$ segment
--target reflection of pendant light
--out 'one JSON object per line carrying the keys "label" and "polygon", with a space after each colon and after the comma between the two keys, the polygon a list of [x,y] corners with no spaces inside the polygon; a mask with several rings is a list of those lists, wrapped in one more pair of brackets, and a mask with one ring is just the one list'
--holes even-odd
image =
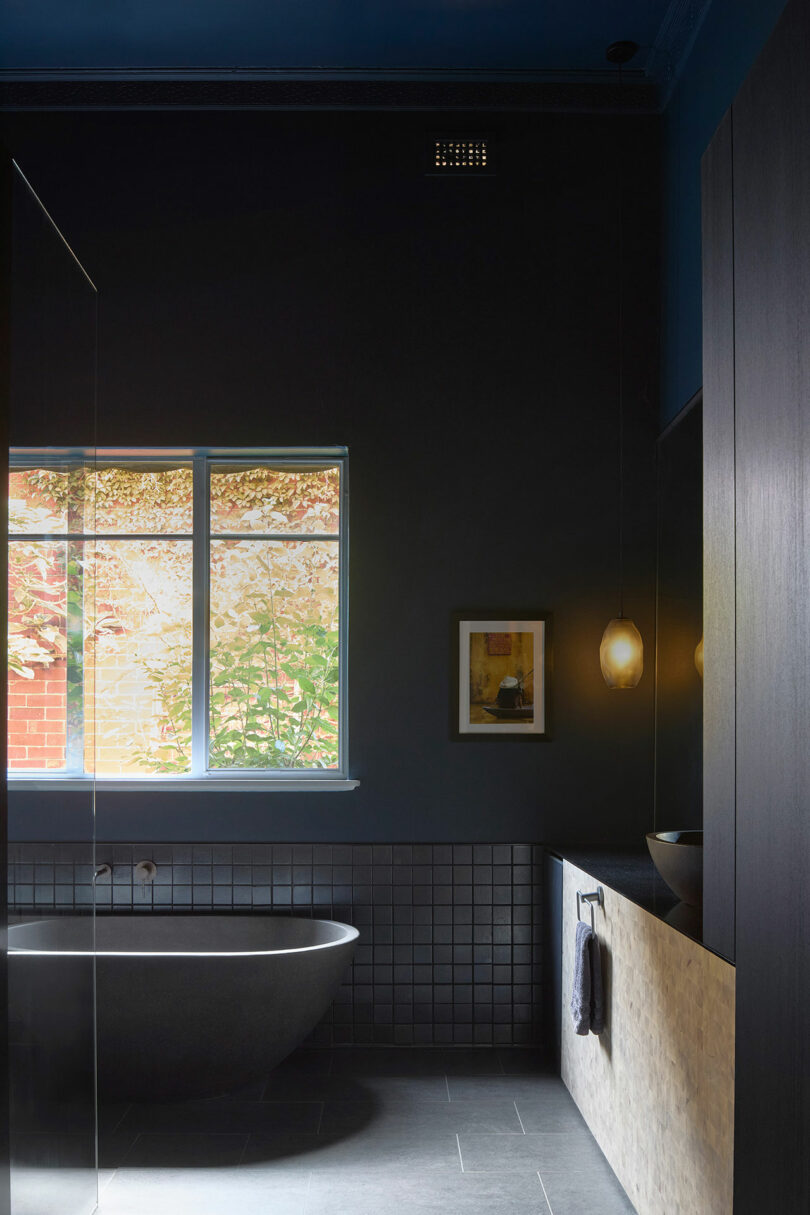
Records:
{"label": "reflection of pendant light", "polygon": [[702,636],[695,649],[694,656],[694,660],[696,668],[701,679],[703,678],[704,670],[704,639]]}
{"label": "reflection of pendant light", "polygon": [[[623,182],[619,170],[618,193],[618,246],[619,262],[618,337],[619,475],[619,615],[609,621],[603,634],[600,647],[600,664],[605,681],[610,688],[634,688],[638,683],[643,673],[643,644],[641,636],[633,621],[623,616],[623,437],[624,421],[623,398],[623,298],[624,270],[623,247]],[[621,67],[635,55],[639,45],[628,41],[612,43],[606,51],[607,60],[618,65],[621,85]]]}

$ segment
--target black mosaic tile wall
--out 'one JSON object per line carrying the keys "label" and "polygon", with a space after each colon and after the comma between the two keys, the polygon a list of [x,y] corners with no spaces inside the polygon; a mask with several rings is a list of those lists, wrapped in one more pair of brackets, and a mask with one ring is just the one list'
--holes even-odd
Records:
{"label": "black mosaic tile wall", "polygon": [[[542,1041],[541,984],[542,855],[539,845],[357,844],[182,844],[96,844],[96,864],[110,863],[113,874],[95,883],[99,912],[267,912],[332,918],[355,925],[361,931],[354,962],[328,1014],[312,1035],[313,1044],[534,1044]],[[14,914],[90,908],[93,898],[93,867],[84,844],[10,844],[9,907]],[[141,885],[134,878],[134,865],[148,859],[158,866],[153,884]]]}

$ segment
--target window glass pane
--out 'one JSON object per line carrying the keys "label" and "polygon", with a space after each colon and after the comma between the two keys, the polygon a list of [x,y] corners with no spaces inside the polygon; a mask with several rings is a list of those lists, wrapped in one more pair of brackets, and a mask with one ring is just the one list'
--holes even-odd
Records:
{"label": "window glass pane", "polygon": [[[109,451],[107,467],[84,466],[81,459],[31,468],[15,467],[10,474],[9,641],[9,768],[131,777],[191,773],[192,603],[205,593],[203,573],[192,586],[193,468],[174,454],[166,465],[155,451],[128,463]],[[210,473],[211,529],[221,537],[210,542],[209,646],[210,660],[209,766],[214,769],[335,769],[339,766],[338,718],[340,466],[323,466],[315,456],[311,464],[219,459]],[[24,541],[14,536],[63,534],[67,540]],[[203,476],[211,466],[201,459],[195,466]],[[289,540],[291,534],[331,539]],[[84,539],[100,532],[110,539]]]}
{"label": "window glass pane", "polygon": [[67,517],[68,473],[64,470],[39,469],[11,470],[9,477],[9,534],[63,533],[67,531]]}
{"label": "window glass pane", "polygon": [[211,542],[210,589],[210,768],[333,768],[338,766],[338,591],[339,555],[337,543],[329,541],[218,541]]}
{"label": "window glass pane", "polygon": [[189,772],[191,761],[192,573],[192,542],[142,539],[135,541],[100,541],[88,548],[88,561],[95,560],[95,588],[85,599],[85,768],[106,776]]}
{"label": "window glass pane", "polygon": [[153,466],[125,466],[100,467],[88,475],[95,492],[95,516],[94,530],[101,534],[129,533],[168,534],[190,534],[192,530],[193,499],[191,467]]}
{"label": "window glass pane", "polygon": [[288,534],[339,534],[340,467],[297,469],[269,466],[215,467],[210,479],[211,529],[212,534],[243,533]]}
{"label": "window glass pane", "polygon": [[11,541],[9,545],[8,628],[8,765],[10,769],[64,769],[66,764],[66,584],[67,543]]}

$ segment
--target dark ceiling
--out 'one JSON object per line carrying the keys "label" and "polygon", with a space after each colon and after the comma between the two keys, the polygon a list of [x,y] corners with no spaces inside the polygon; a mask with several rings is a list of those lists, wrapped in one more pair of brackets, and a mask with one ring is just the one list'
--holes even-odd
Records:
{"label": "dark ceiling", "polygon": [[512,79],[602,82],[617,70],[605,62],[605,47],[616,39],[632,39],[641,49],[625,71],[625,80],[662,83],[673,73],[708,5],[708,0],[68,0],[5,0],[0,18],[0,76],[7,80],[58,79],[79,75],[102,79],[149,77],[167,80],[213,78],[237,74],[240,78],[331,79]]}

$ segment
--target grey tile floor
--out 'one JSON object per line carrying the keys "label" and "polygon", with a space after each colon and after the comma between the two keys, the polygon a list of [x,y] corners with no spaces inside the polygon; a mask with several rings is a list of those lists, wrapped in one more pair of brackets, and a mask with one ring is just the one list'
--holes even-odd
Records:
{"label": "grey tile floor", "polygon": [[561,1082],[531,1050],[379,1048],[299,1051],[264,1083],[227,1097],[178,1105],[126,1106],[101,1110],[100,1215],[503,1215],[633,1215],[634,1210]]}

